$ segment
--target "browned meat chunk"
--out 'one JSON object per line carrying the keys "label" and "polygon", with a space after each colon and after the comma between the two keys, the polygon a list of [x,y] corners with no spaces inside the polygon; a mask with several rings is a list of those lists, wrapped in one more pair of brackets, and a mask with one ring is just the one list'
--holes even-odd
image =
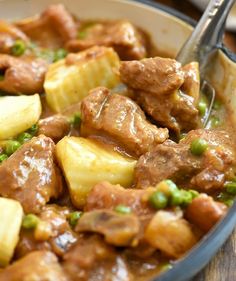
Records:
{"label": "browned meat chunk", "polygon": [[61,176],[54,162],[54,149],[55,145],[51,139],[44,136],[40,136],[32,139],[30,142],[26,143],[9,158],[5,161],[4,161],[0,167],[0,196],[7,197],[18,200],[22,205],[26,213],[39,213],[43,206],[48,202],[50,198],[57,198],[62,190]]}
{"label": "browned meat chunk", "polygon": [[118,185],[113,185],[107,182],[102,182],[94,186],[94,187],[89,194],[87,198],[87,201],[85,206],[85,210],[89,211],[99,209],[107,209],[112,210],[119,205],[124,205],[130,207],[133,213],[140,217],[141,216],[152,214],[155,212],[147,202],[146,198],[148,194],[154,191],[153,189],[148,190],[134,189],[126,189]]}
{"label": "browned meat chunk", "polygon": [[45,60],[39,59],[30,59],[24,58],[26,59],[17,58],[7,55],[0,54],[0,72],[4,74],[4,79],[0,81],[0,90],[13,94],[20,94],[18,93],[26,94],[30,94],[41,93],[43,90],[43,86],[45,74],[47,70],[47,64]]}
{"label": "browned meat chunk", "polygon": [[157,122],[162,126],[166,127],[178,133],[182,130],[189,130],[195,128],[198,123],[198,111],[194,105],[194,98],[191,96],[186,94],[179,90],[182,85],[183,85],[185,77],[185,72],[181,69],[181,64],[174,60],[165,58],[156,57],[152,58],[144,59],[140,61],[122,62],[120,69],[121,79],[130,89],[134,91],[135,97],[138,103],[144,110],[147,113]]}
{"label": "browned meat chunk", "polygon": [[[193,131],[189,132],[185,138],[177,144],[169,140],[140,157],[135,169],[135,182],[137,187],[141,188],[145,188],[150,186],[154,186],[161,181],[165,179],[171,179],[178,184],[185,187],[192,187],[200,190],[209,191],[222,188],[225,181],[228,177],[232,176],[232,170],[235,166],[235,154],[233,148],[234,146],[232,140],[228,134],[224,131],[198,129]],[[208,148],[203,155],[199,156],[193,155],[190,150],[190,143],[197,138],[202,138],[208,142]]]}
{"label": "browned meat chunk", "polygon": [[14,44],[15,40],[17,40],[19,39],[23,41],[28,42],[29,40],[25,34],[23,32],[13,25],[10,24],[4,21],[0,20],[0,53],[4,53],[9,54],[11,50],[11,48]]}
{"label": "browned meat chunk", "polygon": [[130,22],[126,21],[108,21],[110,22],[99,23],[89,27],[82,31],[85,36],[85,38],[74,40],[68,42],[67,47],[70,51],[77,52],[91,47],[95,45],[113,47],[115,51],[119,54],[120,58],[124,60],[141,59],[145,57],[146,55],[145,39],[142,35]]}
{"label": "browned meat chunk", "polygon": [[75,229],[78,232],[93,232],[98,233],[104,235],[105,241],[116,246],[131,246],[137,243],[137,236],[140,230],[140,224],[137,216],[130,214],[120,214],[116,212],[108,210],[93,210],[95,211],[85,212],[80,219]]}
{"label": "browned meat chunk", "polygon": [[227,206],[222,203],[214,201],[212,197],[205,195],[207,194],[203,194],[193,200],[186,210],[186,211],[185,215],[188,220],[195,225],[205,232],[209,231],[225,214],[227,210]]}
{"label": "browned meat chunk", "polygon": [[58,262],[56,256],[52,253],[48,251],[36,251],[31,253],[9,266],[4,270],[0,272],[0,280],[3,281],[56,281],[54,280],[61,281],[68,281],[66,276]]}
{"label": "browned meat chunk", "polygon": [[111,94],[108,89],[101,87],[93,90],[90,93],[82,102],[81,107],[82,114],[81,133],[82,136],[97,136],[95,135],[103,136],[119,146],[132,155],[139,156],[146,152],[151,148],[156,146],[156,145],[165,141],[168,137],[168,129],[158,128],[147,121],[145,115],[137,104],[127,97],[116,94]]}
{"label": "browned meat chunk", "polygon": [[114,248],[105,243],[99,236],[94,235],[92,236],[81,236],[77,243],[64,257],[64,261],[63,266],[65,271],[70,278],[71,281],[82,281],[105,280],[109,281],[112,280],[133,281],[134,280],[128,270],[125,262],[122,257],[118,256]]}
{"label": "browned meat chunk", "polygon": [[72,230],[66,218],[68,217],[69,211],[66,207],[60,207],[56,205],[47,205],[41,212],[39,216],[40,220],[43,223],[44,229],[46,225],[49,233],[43,237],[40,231],[40,226],[34,230],[28,230],[22,229],[20,235],[20,239],[16,248],[15,252],[15,256],[18,258],[23,256],[27,254],[32,251],[39,250],[49,250],[55,253],[56,255],[61,256],[70,249],[70,248],[77,240],[77,236]]}
{"label": "browned meat chunk", "polygon": [[19,28],[41,47],[50,48],[58,48],[63,46],[68,40],[75,39],[77,35],[77,26],[73,18],[65,8],[62,4],[55,4],[57,5],[52,5],[47,8],[39,17],[35,17],[28,20],[23,20],[17,24]]}
{"label": "browned meat chunk", "polygon": [[62,115],[53,115],[53,116],[43,119],[40,120],[39,123],[38,135],[42,134],[46,136],[51,138],[53,141],[57,142],[69,133],[71,127],[69,122],[68,118]]}

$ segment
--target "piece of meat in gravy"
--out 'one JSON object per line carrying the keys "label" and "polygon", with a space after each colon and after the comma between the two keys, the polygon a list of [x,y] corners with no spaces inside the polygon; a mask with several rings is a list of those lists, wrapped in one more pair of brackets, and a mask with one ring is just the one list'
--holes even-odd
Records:
{"label": "piece of meat in gravy", "polygon": [[116,249],[106,243],[105,243],[101,237],[96,235],[81,235],[79,240],[72,248],[69,252],[65,254],[64,258],[63,267],[65,271],[69,277],[71,281],[85,281],[106,280],[108,281],[113,280],[132,281],[134,280],[132,275],[129,271],[126,264],[124,259],[116,253]]}
{"label": "piece of meat in gravy", "polygon": [[[33,251],[38,250],[49,250],[53,252],[58,256],[61,256],[70,249],[71,246],[77,241],[77,237],[76,233],[72,230],[67,220],[69,213],[70,212],[68,208],[55,205],[46,205],[43,209],[39,215],[40,222],[39,223],[35,230],[30,229],[30,230],[25,229],[21,229],[20,237],[19,241],[15,250],[15,257],[19,258]],[[46,235],[44,229],[47,229],[47,233]],[[42,233],[42,228],[43,230],[43,236]],[[43,222],[43,227],[41,226]]]}
{"label": "piece of meat in gravy", "polygon": [[168,137],[168,130],[164,128],[158,128],[147,121],[146,117],[140,107],[133,101],[129,98],[118,94],[113,94],[107,89],[102,86],[91,91],[89,95],[82,100],[81,107],[82,118],[81,129],[81,135],[86,137],[93,136],[103,136],[104,138],[120,147],[133,156],[139,156],[146,152],[156,145],[165,141]]}
{"label": "piece of meat in gravy", "polygon": [[91,47],[95,45],[102,46],[113,47],[123,61],[124,60],[141,59],[145,57],[147,52],[145,46],[146,44],[145,39],[135,26],[129,22],[122,20],[117,21],[111,21],[102,23],[98,23],[91,26],[83,31],[82,30],[83,34],[86,34],[85,38],[73,40],[69,41],[67,45],[68,50],[73,52],[77,52]]}
{"label": "piece of meat in gravy", "polygon": [[17,23],[17,26],[32,40],[37,43],[40,47],[51,48],[58,48],[63,47],[65,43],[69,40],[77,38],[77,25],[71,14],[68,12],[62,4],[54,4],[56,5],[51,5],[39,16],[21,21]]}
{"label": "piece of meat in gravy", "polygon": [[54,152],[55,146],[53,141],[49,138],[42,135],[41,136],[35,137],[30,141],[26,143],[6,160],[0,165],[0,194],[1,196],[18,200],[22,205],[25,213],[39,213],[44,205],[52,198],[57,198],[62,191],[62,181],[60,172],[55,163]]}
{"label": "piece of meat in gravy", "polygon": [[69,281],[64,272],[58,261],[56,256],[52,253],[48,251],[34,251],[5,268],[6,269],[0,272],[0,281],[57,281]]}
{"label": "piece of meat in gravy", "polygon": [[29,40],[25,34],[19,29],[13,25],[2,20],[0,20],[0,53],[10,54],[11,53],[11,49],[14,44],[16,40],[21,40],[27,43],[29,42]]}
{"label": "piece of meat in gravy", "polygon": [[194,199],[192,202],[187,208],[185,212],[185,216],[191,223],[195,225],[202,230],[202,231],[207,232],[225,215],[227,211],[227,206],[224,204],[219,202],[213,201],[215,200],[211,197],[205,194],[201,194],[201,195]]}
{"label": "piece of meat in gravy", "polygon": [[137,216],[133,214],[121,214],[117,212],[109,210],[95,210],[93,211],[85,212],[79,220],[76,226],[75,231],[81,233],[85,232],[89,232],[98,233],[104,235],[104,238],[107,243],[117,246],[135,246],[138,242],[138,235],[141,228],[139,220]]}
{"label": "piece of meat in gravy", "polygon": [[[207,192],[213,192],[222,189],[225,181],[234,175],[233,171],[235,168],[235,156],[233,140],[226,131],[215,130],[197,129],[189,132],[184,139],[181,140],[179,144],[169,140],[157,146],[142,156],[141,156],[136,165],[134,175],[136,188],[145,188],[156,185],[156,184],[165,179],[171,179],[177,184],[186,188],[192,188]],[[199,156],[193,155],[190,150],[190,145],[193,140],[198,138],[202,138],[208,142],[208,148],[203,155]]]}
{"label": "piece of meat in gravy", "polygon": [[28,94],[43,93],[43,86],[44,80],[48,65],[46,61],[41,59],[21,58],[17,58],[4,54],[0,54],[0,73],[2,73],[4,77],[0,82],[0,90],[13,94]]}
{"label": "piece of meat in gravy", "polygon": [[147,196],[156,190],[154,188],[146,189],[126,189],[118,185],[113,185],[108,182],[101,182],[94,186],[94,187],[90,192],[87,198],[86,203],[84,207],[86,211],[97,210],[101,209],[112,210],[116,208],[117,206],[121,205],[128,206],[134,214],[140,217],[149,215],[153,215],[156,211],[149,205],[147,200],[145,200]]}
{"label": "piece of meat in gravy", "polygon": [[132,61],[122,62],[120,69],[121,80],[128,86],[130,90],[133,90],[135,98],[138,103],[144,110],[148,114],[159,124],[170,129],[179,134],[182,130],[187,131],[196,128],[199,122],[198,111],[195,106],[197,97],[194,97],[183,92],[180,89],[184,83],[186,75],[182,68],[180,63],[172,59],[157,57],[140,60],[142,61]]}
{"label": "piece of meat in gravy", "polygon": [[55,115],[42,119],[40,119],[38,123],[38,135],[42,134],[46,136],[51,138],[54,142],[57,142],[69,133],[71,126],[69,120],[66,116],[61,115],[57,114],[59,115]]}

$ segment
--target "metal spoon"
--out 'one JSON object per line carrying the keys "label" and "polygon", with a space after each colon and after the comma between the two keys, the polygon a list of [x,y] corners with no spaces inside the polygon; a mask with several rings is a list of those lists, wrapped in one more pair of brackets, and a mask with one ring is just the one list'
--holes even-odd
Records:
{"label": "metal spoon", "polygon": [[201,77],[201,90],[206,96],[209,100],[209,107],[207,113],[204,117],[203,123],[205,127],[210,117],[215,98],[215,88],[211,85],[204,79],[205,69],[210,57],[222,44],[222,40],[224,32],[226,20],[229,13],[235,0],[211,0],[196,27],[178,54],[176,60],[180,62],[184,65],[193,61],[199,62]]}

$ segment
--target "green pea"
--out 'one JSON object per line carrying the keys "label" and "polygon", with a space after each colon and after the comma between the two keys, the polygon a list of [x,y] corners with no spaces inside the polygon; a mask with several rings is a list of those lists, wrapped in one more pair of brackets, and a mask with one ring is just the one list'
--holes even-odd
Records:
{"label": "green pea", "polygon": [[215,116],[212,116],[209,121],[210,122],[210,126],[211,128],[215,128],[219,126],[221,123],[219,118]]}
{"label": "green pea", "polygon": [[31,137],[35,135],[37,133],[38,129],[38,124],[34,124],[34,126],[33,124],[31,128],[27,130],[27,134],[28,132],[31,136]]}
{"label": "green pea", "polygon": [[7,159],[8,157],[8,155],[7,155],[3,153],[4,154],[0,154],[0,163],[1,163]]}
{"label": "green pea", "polygon": [[9,156],[15,152],[21,145],[21,143],[17,141],[11,140],[10,140],[6,143],[5,152],[8,156]]}
{"label": "green pea", "polygon": [[176,190],[176,191],[172,193],[170,200],[170,205],[173,206],[178,206],[182,204],[183,203],[183,199],[182,194],[180,190]]}
{"label": "green pea", "polygon": [[207,103],[204,99],[200,99],[198,106],[198,109],[201,116],[204,116],[206,114],[207,108]]}
{"label": "green pea", "polygon": [[191,144],[190,145],[190,150],[193,155],[195,155],[199,156],[203,154],[206,150],[208,148],[208,144],[204,139],[198,138],[194,140],[193,140]]}
{"label": "green pea", "polygon": [[69,214],[69,222],[72,227],[76,226],[76,225],[78,221],[82,215],[82,212],[78,211],[76,211]]}
{"label": "green pea", "polygon": [[32,135],[26,132],[21,133],[19,136],[18,134],[17,140],[22,144],[23,144],[28,141],[32,139]]}
{"label": "green pea", "polygon": [[26,215],[23,219],[22,223],[22,227],[26,229],[32,229],[36,228],[36,227],[38,224],[40,220],[36,215],[32,214],[30,214]]}
{"label": "green pea", "polygon": [[160,191],[157,191],[153,193],[149,198],[149,202],[152,207],[156,209],[162,209],[166,208],[168,203],[168,199],[164,193]]}
{"label": "green pea", "polygon": [[179,138],[181,140],[185,138],[187,134],[185,133],[180,133]]}
{"label": "green pea", "polygon": [[85,39],[87,36],[87,32],[83,31],[79,31],[78,34],[78,39]]}
{"label": "green pea", "polygon": [[81,113],[79,112],[77,112],[73,117],[71,120],[71,124],[74,126],[76,126],[80,125],[81,121]]}
{"label": "green pea", "polygon": [[192,197],[192,199],[193,199],[199,196],[199,192],[195,190],[190,189],[189,191]]}
{"label": "green pea", "polygon": [[221,108],[222,104],[219,100],[215,100],[214,104],[213,105],[213,109],[217,110]]}
{"label": "green pea", "polygon": [[0,81],[3,81],[4,79],[4,75],[0,74]]}
{"label": "green pea", "polygon": [[160,270],[163,272],[164,271],[166,271],[171,269],[174,267],[169,263],[164,264],[162,265]]}
{"label": "green pea", "polygon": [[54,62],[56,62],[66,57],[68,53],[65,49],[61,48],[57,50],[56,50],[54,54]]}
{"label": "green pea", "polygon": [[226,182],[224,185],[225,188],[227,193],[234,195],[236,195],[236,182],[230,181],[232,182]]}
{"label": "green pea", "polygon": [[178,188],[175,183],[171,180],[167,179],[166,181],[165,179],[165,182],[168,186],[170,189],[170,191],[171,193],[176,191],[177,189],[178,191]]}
{"label": "green pea", "polygon": [[185,190],[181,190],[182,202],[182,204],[180,205],[187,206],[191,203],[193,198],[192,199],[192,195],[189,191]]}
{"label": "green pea", "polygon": [[234,197],[231,195],[225,192],[221,192],[217,197],[218,200],[222,202],[229,207],[231,207],[233,205],[234,201]]}
{"label": "green pea", "polygon": [[14,44],[11,49],[11,53],[15,56],[20,56],[24,54],[26,50],[26,45],[24,41],[20,40],[16,40]]}
{"label": "green pea", "polygon": [[121,205],[121,204],[117,206],[113,209],[117,212],[123,214],[130,214],[131,212],[131,208],[127,206],[123,205]]}

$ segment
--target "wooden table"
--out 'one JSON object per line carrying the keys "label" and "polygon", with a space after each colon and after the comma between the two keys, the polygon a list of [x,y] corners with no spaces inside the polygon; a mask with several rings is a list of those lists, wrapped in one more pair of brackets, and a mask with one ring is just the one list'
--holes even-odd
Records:
{"label": "wooden table", "polygon": [[[229,239],[205,269],[196,276],[192,281],[236,281],[236,229]],[[200,19],[201,12],[186,0],[157,0],[155,1],[172,7],[190,16],[196,20]],[[236,34],[229,32],[227,32],[224,39],[225,43],[232,51],[236,52]]]}

